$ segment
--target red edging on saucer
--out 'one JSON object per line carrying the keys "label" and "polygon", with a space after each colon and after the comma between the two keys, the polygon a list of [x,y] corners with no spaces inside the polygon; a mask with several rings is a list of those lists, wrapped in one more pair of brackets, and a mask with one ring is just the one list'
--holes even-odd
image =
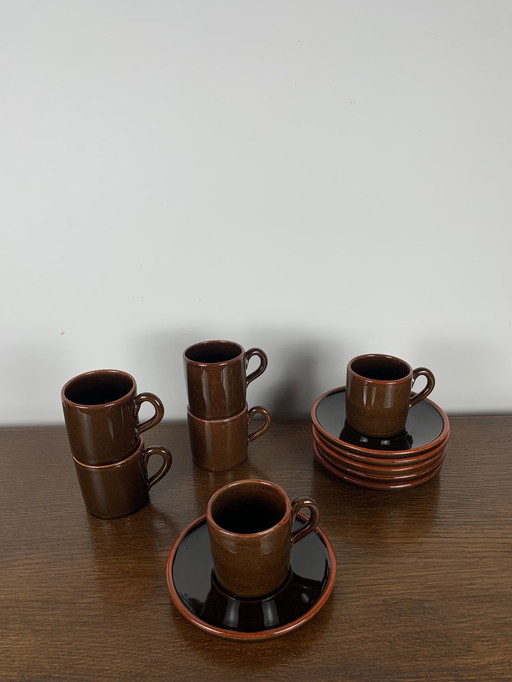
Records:
{"label": "red edging on saucer", "polygon": [[[313,403],[310,414],[312,423],[320,435],[336,446],[340,444],[346,449],[356,453],[369,456],[386,457],[389,452],[369,449],[344,442],[340,440],[325,430],[320,423],[316,415],[317,409],[320,403],[329,396],[341,392],[346,392],[346,386],[341,386],[325,392],[318,397]],[[395,458],[400,457],[411,457],[421,452],[425,452],[438,445],[444,440],[448,438],[450,434],[449,420],[446,414],[438,405],[428,398],[421,402],[429,403],[439,414],[443,421],[443,428],[440,434],[427,446],[405,450],[389,451],[390,456]]]}
{"label": "red edging on saucer", "polygon": [[[378,466],[356,459],[352,458],[352,454],[342,450],[335,450],[327,445],[318,437],[316,433],[313,433],[314,441],[322,456],[336,466],[343,468],[352,469],[356,472],[362,472],[380,478],[398,478],[402,476],[414,476],[418,477],[432,468],[445,456],[446,444],[439,446],[420,462],[412,465],[394,466],[390,465],[388,466],[384,465],[379,462]],[[369,458],[368,462],[374,461]]]}
{"label": "red edging on saucer", "polygon": [[424,477],[419,477],[411,481],[391,483],[383,483],[366,480],[345,473],[341,470],[336,468],[321,455],[317,448],[316,443],[313,443],[315,454],[315,458],[319,465],[332,475],[339,479],[352,485],[379,491],[392,491],[408,489],[417,487],[429,481],[440,473],[444,460],[431,472]]}
{"label": "red edging on saucer", "polygon": [[[184,618],[197,627],[208,633],[227,639],[243,641],[258,641],[272,639],[286,634],[304,625],[318,613],[327,601],[334,587],[336,574],[336,560],[332,546],[328,538],[322,530],[317,527],[313,532],[317,533],[320,537],[327,550],[331,567],[328,580],[321,596],[311,609],[302,617],[285,625],[263,631],[253,632],[240,632],[210,625],[190,612],[183,603],[173,584],[172,575],[173,562],[176,552],[184,538],[198,525],[206,520],[205,514],[186,527],[172,545],[166,566],[166,578],[169,591],[172,602]],[[306,519],[300,513],[297,518]]]}
{"label": "red edging on saucer", "polygon": [[444,448],[441,453],[429,467],[422,471],[413,473],[396,475],[387,475],[375,474],[368,470],[356,470],[328,455],[320,446],[316,445],[317,454],[321,457],[323,461],[331,465],[337,470],[348,476],[352,476],[357,479],[362,479],[366,481],[385,484],[397,484],[411,482],[424,479],[428,474],[432,472],[443,464],[445,456]]}

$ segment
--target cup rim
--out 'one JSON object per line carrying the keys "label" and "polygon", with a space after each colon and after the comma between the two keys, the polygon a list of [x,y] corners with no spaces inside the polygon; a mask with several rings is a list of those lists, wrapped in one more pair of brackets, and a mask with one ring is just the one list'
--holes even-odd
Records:
{"label": "cup rim", "polygon": [[219,424],[223,424],[242,418],[246,414],[248,414],[250,410],[247,402],[246,402],[243,410],[227,417],[215,418],[210,419],[197,416],[191,410],[190,406],[187,406],[187,416],[193,420],[200,423]]}
{"label": "cup rim", "polygon": [[137,445],[134,451],[122,459],[107,464],[95,465],[88,464],[78,459],[73,455],[72,455],[74,462],[84,469],[97,470],[101,470],[112,469],[116,467],[120,467],[131,462],[133,460],[140,456],[142,452],[145,448],[142,436],[138,436]]}
{"label": "cup rim", "polygon": [[[377,353],[369,353],[367,354],[362,354],[353,358],[348,362],[347,371],[356,377],[361,379],[366,382],[384,385],[385,384],[394,384],[403,383],[409,381],[413,372],[412,366],[406,361],[401,358],[389,354]],[[354,363],[363,359],[368,359],[370,358],[376,358],[397,361],[407,368],[408,372],[405,376],[394,379],[376,379],[360,373],[353,369],[353,363]]]}
{"label": "cup rim", "polygon": [[[218,489],[210,498],[207,505],[206,514],[207,524],[223,535],[230,537],[239,537],[250,538],[262,536],[277,527],[287,524],[292,512],[290,499],[285,490],[280,486],[274,482],[262,479],[241,479],[229,483]],[[219,525],[213,517],[212,508],[215,501],[228,490],[236,487],[247,486],[247,484],[258,485],[270,489],[279,494],[285,505],[284,512],[278,521],[272,525],[260,531],[249,533],[242,533],[228,530]]]}
{"label": "cup rim", "polygon": [[[136,382],[134,377],[126,371],[114,369],[95,369],[80,374],[68,380],[61,389],[61,396],[62,402],[71,407],[87,408],[91,410],[104,408],[110,406],[118,405],[128,397],[135,394],[136,388]],[[120,376],[129,379],[131,385],[130,389],[118,398],[104,403],[91,404],[85,403],[81,403],[71,400],[66,394],[72,384],[89,377],[102,374],[107,375]]]}
{"label": "cup rim", "polygon": [[[186,348],[183,354],[184,361],[188,364],[204,367],[218,367],[232,363],[244,355],[245,351],[243,347],[238,343],[233,341],[216,339],[204,341],[195,343]],[[227,345],[234,347],[238,351],[236,355],[225,360],[215,361],[210,362],[192,359],[187,355],[193,350],[198,350],[212,344]]]}

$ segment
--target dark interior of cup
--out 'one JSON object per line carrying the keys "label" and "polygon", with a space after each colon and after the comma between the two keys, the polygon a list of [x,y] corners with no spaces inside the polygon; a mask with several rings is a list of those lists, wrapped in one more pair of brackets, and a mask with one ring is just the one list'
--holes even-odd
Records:
{"label": "dark interior of cup", "polygon": [[242,351],[241,347],[237,344],[230,342],[222,342],[212,341],[195,345],[185,351],[185,357],[191,361],[201,363],[217,363],[229,361],[239,356]]}
{"label": "dark interior of cup", "polygon": [[382,356],[370,356],[354,360],[351,364],[352,371],[365,378],[380,381],[395,381],[407,377],[410,371],[409,366],[403,361],[397,358]]}
{"label": "dark interior of cup", "polygon": [[128,375],[110,372],[96,373],[79,377],[70,383],[66,388],[64,394],[67,399],[74,403],[82,405],[99,405],[113,402],[122,398],[132,389],[133,383],[132,378]]}
{"label": "dark interior of cup", "polygon": [[211,510],[213,520],[223,529],[233,533],[247,534],[261,532],[276,525],[284,516],[286,509],[286,504],[282,497],[275,491],[271,489],[262,490],[260,486],[254,489],[249,488],[245,487],[231,489],[215,500]]}

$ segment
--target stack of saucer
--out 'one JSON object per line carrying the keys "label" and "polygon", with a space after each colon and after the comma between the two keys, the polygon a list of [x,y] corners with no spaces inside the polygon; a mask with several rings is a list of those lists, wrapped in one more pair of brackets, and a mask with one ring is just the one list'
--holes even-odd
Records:
{"label": "stack of saucer", "polygon": [[315,456],[320,465],[336,477],[355,485],[376,490],[389,490],[410,488],[423,484],[437,475],[442,467],[450,432],[449,422],[446,413],[429,399],[424,399],[409,410],[405,430],[397,436],[387,439],[363,436],[349,427],[346,421],[346,387],[339,387],[322,394],[313,404],[311,411]]}

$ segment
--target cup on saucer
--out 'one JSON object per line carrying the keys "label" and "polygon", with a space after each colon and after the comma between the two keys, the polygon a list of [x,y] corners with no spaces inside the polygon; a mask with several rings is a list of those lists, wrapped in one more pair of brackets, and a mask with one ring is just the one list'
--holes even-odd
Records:
{"label": "cup on saucer", "polygon": [[[218,490],[208,501],[206,516],[215,578],[224,590],[239,597],[255,598],[272,593],[284,584],[289,574],[292,547],[312,532],[318,524],[319,512],[317,503],[309,497],[300,497],[291,501],[285,491],[275,483],[256,479],[246,479],[229,483]],[[295,520],[301,509],[308,509],[310,514],[306,524],[296,530],[291,530]]]}
{"label": "cup on saucer", "polygon": [[[351,428],[363,435],[379,438],[394,437],[404,432],[409,409],[423,400],[432,392],[435,384],[434,374],[428,369],[423,367],[413,369],[406,361],[393,356],[381,354],[368,354],[355,357],[348,363],[346,385],[346,421]],[[413,385],[420,376],[426,377],[426,386],[418,393],[412,393]]]}

